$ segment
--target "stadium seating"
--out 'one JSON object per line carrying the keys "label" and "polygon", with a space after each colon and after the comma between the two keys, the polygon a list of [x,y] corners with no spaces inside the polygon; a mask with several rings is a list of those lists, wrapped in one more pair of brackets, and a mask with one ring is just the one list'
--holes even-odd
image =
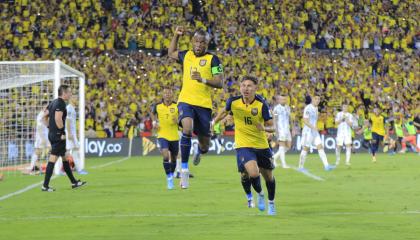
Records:
{"label": "stadium seating", "polygon": [[[111,0],[97,1],[73,0],[52,1],[34,0],[18,0],[14,1],[0,1],[0,60],[60,59],[87,74],[87,118],[86,129],[90,126],[97,131],[97,137],[119,137],[127,135],[130,128],[134,128],[138,134],[151,131],[151,120],[148,115],[152,104],[160,99],[160,86],[172,84],[178,92],[181,86],[181,66],[165,57],[175,25],[187,26],[190,32],[197,28],[205,28],[212,36],[209,49],[220,57],[225,69],[227,92],[215,91],[215,109],[223,107],[223,99],[238,93],[238,79],[245,74],[255,75],[261,80],[259,93],[269,100],[277,93],[283,92],[289,95],[294,119],[300,119],[306,94],[323,93],[322,107],[326,117],[325,129],[335,128],[332,118],[334,111],[344,102],[350,103],[351,109],[362,118],[365,112],[375,103],[389,113],[396,102],[406,113],[414,115],[418,104],[419,92],[418,72],[420,39],[416,1],[384,1],[305,1],[301,0],[271,1],[207,1],[199,13],[194,12],[190,3],[185,5],[179,1],[142,1],[138,4],[134,1]],[[181,38],[179,47],[182,51],[190,47],[188,35]]]}

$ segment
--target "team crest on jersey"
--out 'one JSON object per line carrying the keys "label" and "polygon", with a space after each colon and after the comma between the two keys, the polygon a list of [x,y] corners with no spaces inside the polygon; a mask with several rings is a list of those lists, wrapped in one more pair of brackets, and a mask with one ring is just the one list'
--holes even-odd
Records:
{"label": "team crest on jersey", "polygon": [[205,66],[207,62],[207,60],[206,59],[202,59],[201,61],[200,59],[199,65],[201,66]]}
{"label": "team crest on jersey", "polygon": [[256,116],[258,113],[258,109],[256,108],[252,108],[251,110],[251,114],[254,116]]}
{"label": "team crest on jersey", "polygon": [[173,113],[175,112],[175,109],[174,108],[170,108],[170,112]]}

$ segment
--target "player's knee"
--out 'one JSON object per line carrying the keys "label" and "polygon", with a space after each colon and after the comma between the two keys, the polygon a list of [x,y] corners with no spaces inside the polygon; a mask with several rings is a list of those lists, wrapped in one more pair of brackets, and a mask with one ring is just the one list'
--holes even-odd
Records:
{"label": "player's knee", "polygon": [[260,174],[259,171],[251,171],[253,172],[248,172],[249,177],[253,178],[257,178]]}
{"label": "player's knee", "polygon": [[186,135],[191,136],[193,133],[192,128],[183,127],[182,132],[185,136]]}

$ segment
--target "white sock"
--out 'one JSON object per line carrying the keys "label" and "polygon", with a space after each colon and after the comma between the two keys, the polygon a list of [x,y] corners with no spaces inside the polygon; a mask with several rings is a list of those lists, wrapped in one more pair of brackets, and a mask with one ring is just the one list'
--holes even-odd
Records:
{"label": "white sock", "polygon": [[303,168],[304,166],[305,160],[306,162],[306,157],[308,152],[306,150],[302,150],[300,156],[299,164],[299,168]]}
{"label": "white sock", "polygon": [[181,158],[177,158],[176,163],[176,172],[180,172],[181,168]]}
{"label": "white sock", "polygon": [[280,158],[280,147],[279,150],[273,155],[274,163],[277,168],[278,164],[279,166],[278,161]]}
{"label": "white sock", "polygon": [[280,158],[282,166],[284,167],[286,166],[285,157],[285,151],[286,153],[285,148],[284,146],[280,146],[279,148]]}
{"label": "white sock", "polygon": [[72,154],[71,152],[72,155],[76,170],[79,171],[83,170],[82,168],[81,170],[81,165],[79,155],[79,151],[77,150],[72,150]]}
{"label": "white sock", "polygon": [[56,175],[60,174],[60,173],[62,170],[62,158],[64,157],[59,157],[56,162],[54,168],[54,172]]}
{"label": "white sock", "polygon": [[336,151],[336,165],[339,165],[341,158],[341,148],[338,148],[337,146]]}
{"label": "white sock", "polygon": [[34,152],[31,158],[30,170],[32,170],[35,166],[36,162],[38,159],[38,155],[35,153]]}
{"label": "white sock", "polygon": [[351,152],[351,148],[349,147],[350,148],[346,148],[346,163],[349,164],[350,162]]}
{"label": "white sock", "polygon": [[324,167],[327,167],[329,165],[326,154],[325,153],[324,149],[319,149],[321,150],[318,150],[319,155],[324,165]]}

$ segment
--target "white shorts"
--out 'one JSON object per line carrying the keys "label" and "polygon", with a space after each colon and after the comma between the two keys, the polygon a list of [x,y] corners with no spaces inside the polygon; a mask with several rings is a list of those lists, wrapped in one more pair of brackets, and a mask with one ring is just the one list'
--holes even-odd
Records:
{"label": "white shorts", "polygon": [[77,148],[79,148],[80,147],[77,138],[73,138],[75,139],[72,141],[67,139],[66,142],[66,150],[71,150]]}
{"label": "white shorts", "polygon": [[342,133],[338,132],[337,134],[336,141],[336,145],[339,146],[348,145],[352,144],[352,139],[351,134],[346,133]]}
{"label": "white shorts", "polygon": [[287,142],[288,141],[292,141],[292,139],[291,135],[290,130],[284,129],[286,130],[279,130],[278,135],[278,141],[283,141]]}
{"label": "white shorts", "polygon": [[301,144],[303,147],[309,147],[313,146],[315,147],[321,144],[322,144],[321,138],[320,137],[319,132],[309,131],[305,131],[302,133],[302,137]]}
{"label": "white shorts", "polygon": [[34,145],[35,149],[41,149],[48,148],[50,147],[50,143],[48,139],[48,138],[37,136],[36,137]]}

